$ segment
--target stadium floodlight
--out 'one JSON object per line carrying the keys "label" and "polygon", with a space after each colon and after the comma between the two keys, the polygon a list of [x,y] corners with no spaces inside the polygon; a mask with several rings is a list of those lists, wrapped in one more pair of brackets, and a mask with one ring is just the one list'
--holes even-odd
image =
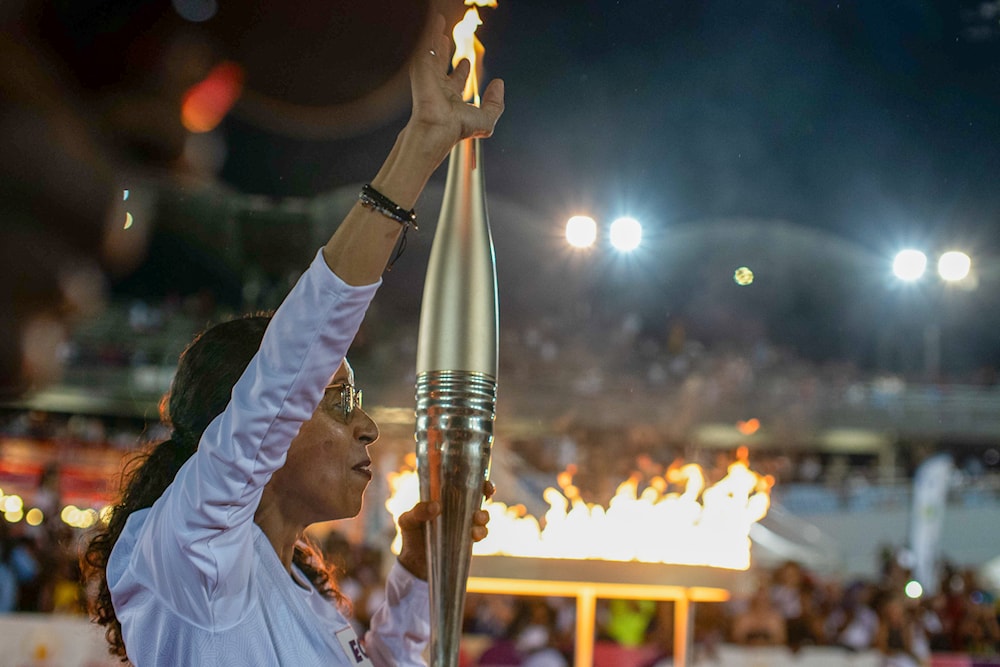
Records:
{"label": "stadium floodlight", "polygon": [[597,225],[592,217],[581,215],[571,216],[566,224],[565,233],[567,242],[574,248],[584,249],[593,246],[596,240],[597,234]]}
{"label": "stadium floodlight", "polygon": [[939,276],[944,280],[950,282],[960,281],[966,278],[969,274],[971,270],[971,259],[966,253],[958,251],[949,251],[942,254],[939,258],[937,267]]}
{"label": "stadium floodlight", "polygon": [[610,229],[610,241],[613,247],[622,252],[630,252],[638,248],[641,243],[642,235],[642,225],[636,220],[629,217],[620,217],[613,222]]}
{"label": "stadium floodlight", "polygon": [[927,265],[927,257],[923,252],[913,249],[906,249],[899,252],[895,257],[892,266],[894,275],[901,280],[906,281],[914,281],[919,279],[924,275]]}

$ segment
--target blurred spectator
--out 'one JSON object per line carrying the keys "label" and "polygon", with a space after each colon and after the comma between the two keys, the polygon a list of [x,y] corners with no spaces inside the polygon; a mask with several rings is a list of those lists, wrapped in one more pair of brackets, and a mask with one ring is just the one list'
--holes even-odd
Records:
{"label": "blurred spectator", "polygon": [[997,655],[1000,651],[1000,630],[994,594],[982,589],[978,583],[975,573],[970,570],[966,570],[954,577],[956,605],[956,613],[953,617],[953,636],[952,645],[959,650],[978,655]]}
{"label": "blurred spectator", "polygon": [[507,636],[503,636],[495,639],[480,655],[477,661],[477,667],[517,667],[523,664],[523,655],[516,645],[514,638]]}
{"label": "blurred spectator", "polygon": [[14,533],[20,526],[13,527],[6,521],[0,518],[0,612],[10,612],[19,610],[22,586],[33,581],[38,577],[40,570],[40,565],[23,537]]}
{"label": "blurred spectator", "polygon": [[522,667],[566,667],[568,663],[565,657],[557,647],[556,624],[556,613],[544,598],[523,598],[520,612],[513,622],[518,629],[515,640],[515,645],[519,653],[523,656]]}
{"label": "blurred spectator", "polygon": [[509,595],[487,595],[471,593],[467,598],[466,605],[466,624],[462,631],[469,634],[485,635],[494,639],[501,639],[507,632],[508,628],[512,625],[517,609],[516,599]]}
{"label": "blurred spectator", "polygon": [[822,636],[822,621],[817,618],[816,603],[813,584],[807,576],[801,564],[794,561],[787,561],[776,570],[771,594],[775,607],[785,620],[787,642],[794,652],[803,646],[820,643]]}
{"label": "blurred spectator", "polygon": [[926,640],[923,630],[915,621],[911,610],[905,604],[901,597],[893,595],[883,600],[879,608],[879,625],[876,635],[875,646],[883,656],[883,667],[919,667],[926,664],[929,657]]}
{"label": "blurred spectator", "polygon": [[735,643],[743,645],[764,646],[779,646],[787,644],[786,620],[772,601],[772,592],[766,584],[762,583],[752,596],[746,609],[732,618],[731,640]]}
{"label": "blurred spectator", "polygon": [[826,622],[827,634],[835,645],[841,646],[855,652],[866,651],[874,646],[879,624],[878,617],[871,605],[875,587],[866,582],[856,582],[847,588],[839,607],[831,613]]}
{"label": "blurred spectator", "polygon": [[566,656],[560,651],[556,621],[556,611],[544,598],[524,597],[516,599],[516,613],[504,635],[496,640],[481,654],[477,663],[478,667],[494,667],[519,665],[523,667],[566,667],[568,663]]}
{"label": "blurred spectator", "polygon": [[66,557],[57,565],[62,568],[54,578],[51,589],[51,612],[59,614],[86,614],[81,573],[79,561],[75,556],[75,549],[71,552],[64,552]]}
{"label": "blurred spectator", "polygon": [[823,467],[822,462],[817,454],[808,454],[802,457],[797,470],[797,474],[799,481],[814,483],[819,480],[823,472]]}
{"label": "blurred spectator", "polygon": [[651,600],[631,600],[613,599],[608,602],[608,618],[605,625],[605,631],[608,637],[624,647],[637,647],[642,645],[646,642],[649,627],[656,613],[656,603]]}
{"label": "blurred spectator", "polygon": [[943,616],[947,600],[943,594],[939,593],[922,599],[917,613],[917,620],[921,625],[927,635],[930,651],[946,651],[950,649],[950,644]]}

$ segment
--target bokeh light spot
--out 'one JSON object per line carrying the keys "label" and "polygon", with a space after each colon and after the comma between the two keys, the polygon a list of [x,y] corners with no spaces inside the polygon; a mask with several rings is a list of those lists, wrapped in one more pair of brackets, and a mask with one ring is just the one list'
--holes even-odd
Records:
{"label": "bokeh light spot", "polygon": [[186,93],[182,104],[181,115],[184,127],[192,133],[210,132],[219,124],[235,103],[242,91],[244,76],[243,70],[238,64],[226,61],[214,67],[205,79],[191,87]]}
{"label": "bokeh light spot", "polygon": [[747,267],[743,266],[735,270],[733,278],[737,285],[746,286],[752,284],[754,279],[754,273]]}
{"label": "bokeh light spot", "polygon": [[21,512],[23,509],[23,501],[21,497],[16,495],[5,496],[2,503],[2,510],[6,513],[12,513]]}
{"label": "bokeh light spot", "polygon": [[67,505],[61,510],[60,517],[63,522],[71,526],[75,524],[79,516],[79,509],[74,505]]}
{"label": "bokeh light spot", "polygon": [[188,21],[198,23],[206,21],[214,17],[218,10],[218,4],[216,0],[172,0],[173,7],[179,16]]}

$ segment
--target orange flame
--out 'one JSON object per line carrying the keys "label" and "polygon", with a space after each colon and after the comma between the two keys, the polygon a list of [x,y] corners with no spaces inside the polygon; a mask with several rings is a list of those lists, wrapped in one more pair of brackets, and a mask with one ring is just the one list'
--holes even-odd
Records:
{"label": "orange flame", "polygon": [[471,66],[471,71],[463,93],[463,99],[478,105],[480,100],[479,95],[479,77],[481,69],[482,57],[486,50],[475,34],[478,27],[483,22],[476,7],[497,7],[497,0],[466,0],[465,5],[470,6],[463,18],[454,28],[452,33],[456,48],[451,65],[456,66],[464,59],[468,59]]}
{"label": "orange flame", "polygon": [[[559,474],[561,491],[549,486],[542,495],[549,507],[541,522],[519,506],[510,507],[501,502],[487,501],[483,507],[490,513],[489,536],[474,546],[474,554],[548,558],[592,559],[697,565],[743,570],[750,568],[750,527],[768,513],[773,478],[752,472],[744,458],[729,465],[727,477],[706,488],[703,469],[695,464],[671,464],[665,478],[656,477],[639,493],[640,475],[635,474],[620,484],[608,507],[585,502],[572,482],[572,471]],[[406,470],[390,475],[391,497],[385,505],[395,519],[416,502],[419,496],[417,472]],[[397,554],[402,542],[398,532],[393,547]],[[682,486],[683,492],[666,492],[670,485]]]}

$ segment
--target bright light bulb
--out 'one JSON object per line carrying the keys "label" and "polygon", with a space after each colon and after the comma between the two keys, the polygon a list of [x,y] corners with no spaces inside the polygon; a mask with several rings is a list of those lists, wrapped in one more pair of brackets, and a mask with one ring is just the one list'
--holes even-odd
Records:
{"label": "bright light bulb", "polygon": [[586,248],[590,247],[595,243],[597,234],[597,225],[593,218],[586,216],[573,216],[567,220],[565,234],[568,243],[575,248]]}
{"label": "bright light bulb", "polygon": [[618,250],[624,252],[630,252],[638,248],[641,243],[642,235],[642,225],[636,220],[629,217],[622,217],[617,219],[612,223],[610,231],[610,240],[612,245]]}
{"label": "bright light bulb", "polygon": [[926,269],[927,263],[927,258],[925,254],[919,250],[909,249],[898,252],[893,262],[893,273],[900,279],[906,281],[914,281],[922,277]]}
{"label": "bright light bulb", "polygon": [[969,275],[971,268],[971,258],[963,252],[957,251],[948,251],[941,255],[938,262],[938,274],[944,280],[951,282],[963,280]]}

